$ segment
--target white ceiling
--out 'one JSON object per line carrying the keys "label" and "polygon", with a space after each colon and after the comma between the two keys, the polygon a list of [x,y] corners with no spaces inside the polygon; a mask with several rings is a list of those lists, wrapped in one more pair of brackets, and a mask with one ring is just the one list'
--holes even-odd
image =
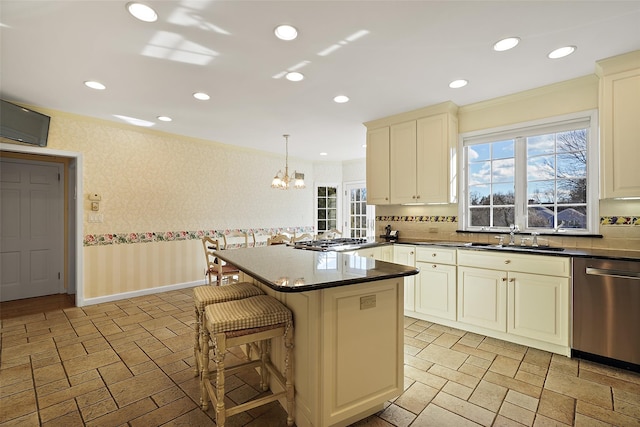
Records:
{"label": "white ceiling", "polygon": [[[283,154],[285,133],[290,134],[289,155],[314,161],[338,161],[365,157],[365,130],[363,122],[451,100],[460,106],[593,73],[596,60],[640,49],[640,1],[219,1],[211,0],[145,1],[160,14],[157,23],[144,23],[128,15],[125,1],[50,1],[0,0],[1,55],[0,94],[3,99],[120,122],[116,115],[152,122],[152,129]],[[286,43],[273,37],[274,26],[286,22],[299,28],[299,38]],[[500,53],[491,50],[493,43],[510,35],[523,39],[516,49]],[[565,59],[552,60],[545,58],[552,49],[574,44],[578,51]],[[299,65],[306,80],[295,83],[276,76]],[[82,83],[87,80],[97,80],[108,86],[106,91],[89,90]],[[461,78],[469,80],[468,87],[450,90],[448,82]],[[211,94],[210,101],[196,101],[191,95],[198,90]],[[331,99],[341,93],[352,98],[347,104],[336,104]],[[174,119],[168,124],[156,119],[160,114]],[[329,55],[318,55],[331,47],[335,48]]]}

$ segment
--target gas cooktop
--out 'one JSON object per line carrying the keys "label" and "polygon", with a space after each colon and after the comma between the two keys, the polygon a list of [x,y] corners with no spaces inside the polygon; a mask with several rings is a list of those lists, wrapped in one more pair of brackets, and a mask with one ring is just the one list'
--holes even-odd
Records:
{"label": "gas cooktop", "polygon": [[335,251],[354,250],[362,247],[370,243],[366,238],[338,238],[336,239],[328,239],[305,241],[295,243],[294,247],[298,249],[302,249],[320,251]]}

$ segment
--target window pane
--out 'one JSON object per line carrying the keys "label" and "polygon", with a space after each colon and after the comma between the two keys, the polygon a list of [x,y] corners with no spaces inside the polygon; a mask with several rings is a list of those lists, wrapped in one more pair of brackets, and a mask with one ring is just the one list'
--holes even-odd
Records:
{"label": "window pane", "polygon": [[528,183],[528,203],[530,204],[555,203],[555,180],[548,180],[546,181],[533,181]]}
{"label": "window pane", "polygon": [[490,226],[490,208],[471,208],[470,210],[471,218],[470,225],[479,227],[480,226]]}
{"label": "window pane", "polygon": [[328,230],[332,229],[337,228],[337,224],[336,220],[331,220],[328,222],[328,226],[327,230]]}
{"label": "window pane", "polygon": [[328,210],[328,218],[331,219],[336,219],[336,210]]}
{"label": "window pane", "polygon": [[327,207],[327,199],[321,198],[319,198],[318,201],[318,207],[319,209],[323,209]]}
{"label": "window pane", "polygon": [[554,153],[555,149],[555,134],[548,134],[546,135],[541,135],[527,138],[527,156],[535,156],[537,155]]}
{"label": "window pane", "polygon": [[511,183],[499,184],[495,184],[492,186],[493,190],[493,205],[510,205],[515,203],[515,196],[514,185],[512,181]]}
{"label": "window pane", "polygon": [[538,206],[530,206],[528,209],[528,227],[537,228],[543,228],[552,229],[554,226],[554,214],[553,205],[547,206],[540,205]]}
{"label": "window pane", "polygon": [[583,229],[587,227],[587,221],[586,206],[565,206],[558,208],[558,221],[559,227],[566,228],[578,228]]}
{"label": "window pane", "polygon": [[469,198],[471,206],[488,205],[490,204],[490,186],[486,185],[476,186],[470,187],[470,194]]}
{"label": "window pane", "polygon": [[585,153],[570,153],[568,154],[559,154],[557,157],[557,162],[558,178],[577,178],[586,177],[586,160],[583,155]]}
{"label": "window pane", "polygon": [[488,162],[472,163],[469,164],[469,185],[480,184],[485,183],[489,183],[491,179],[491,161],[486,161]]}
{"label": "window pane", "polygon": [[513,182],[515,170],[514,165],[514,158],[499,160],[494,161],[492,167],[492,182]]}
{"label": "window pane", "polygon": [[318,196],[321,197],[325,197],[326,195],[326,187],[318,187]]}
{"label": "window pane", "polygon": [[318,225],[317,227],[319,232],[323,231],[327,231],[328,230],[326,221],[320,220],[318,220]]}
{"label": "window pane", "polygon": [[586,179],[576,179],[574,180],[557,180],[558,194],[557,193],[558,203],[587,203],[587,194]]}
{"label": "window pane", "polygon": [[329,198],[331,199],[327,199],[327,208],[331,208],[335,209],[337,206],[337,199],[333,198]]}
{"label": "window pane", "polygon": [[561,132],[557,134],[557,152],[577,151],[581,151],[586,153],[587,147],[587,129],[580,129],[565,132]]}
{"label": "window pane", "polygon": [[538,156],[529,158],[527,164],[527,179],[531,181],[535,180],[554,179],[556,175],[555,172],[555,163],[554,156]]}
{"label": "window pane", "polygon": [[515,140],[507,140],[505,141],[495,142],[491,144],[492,146],[492,159],[497,159],[514,158],[514,148]]}
{"label": "window pane", "polygon": [[499,208],[495,208],[493,214],[493,226],[500,227],[507,227],[515,222],[515,209],[512,207],[501,207]]}
{"label": "window pane", "polygon": [[477,161],[486,160],[490,159],[491,151],[491,144],[479,144],[475,145],[467,146],[468,157],[470,161]]}
{"label": "window pane", "polygon": [[323,220],[326,219],[326,210],[318,210],[318,218],[319,220]]}

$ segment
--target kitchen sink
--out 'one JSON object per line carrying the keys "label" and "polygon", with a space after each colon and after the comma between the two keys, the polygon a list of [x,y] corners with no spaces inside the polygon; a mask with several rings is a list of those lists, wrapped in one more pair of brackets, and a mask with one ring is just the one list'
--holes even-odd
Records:
{"label": "kitchen sink", "polygon": [[526,247],[518,246],[503,246],[501,247],[497,245],[491,245],[487,247],[489,247],[498,249],[502,250],[523,251],[542,251],[559,252],[564,251],[564,248],[559,247],[555,247],[543,246],[536,247],[524,246]]}

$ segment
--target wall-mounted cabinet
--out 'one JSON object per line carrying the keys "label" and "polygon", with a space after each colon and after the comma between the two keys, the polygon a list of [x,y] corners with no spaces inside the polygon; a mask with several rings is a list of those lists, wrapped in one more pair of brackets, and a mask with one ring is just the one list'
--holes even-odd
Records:
{"label": "wall-mounted cabinet", "polygon": [[368,200],[370,204],[405,204],[450,203],[456,201],[456,170],[455,157],[457,142],[457,106],[450,102],[366,123],[368,129],[367,138],[367,178]]}
{"label": "wall-mounted cabinet", "polygon": [[601,198],[640,197],[640,169],[638,165],[636,155],[640,141],[640,122],[638,112],[640,108],[640,50],[597,62],[596,67],[597,74],[600,78],[599,98],[601,164]]}

